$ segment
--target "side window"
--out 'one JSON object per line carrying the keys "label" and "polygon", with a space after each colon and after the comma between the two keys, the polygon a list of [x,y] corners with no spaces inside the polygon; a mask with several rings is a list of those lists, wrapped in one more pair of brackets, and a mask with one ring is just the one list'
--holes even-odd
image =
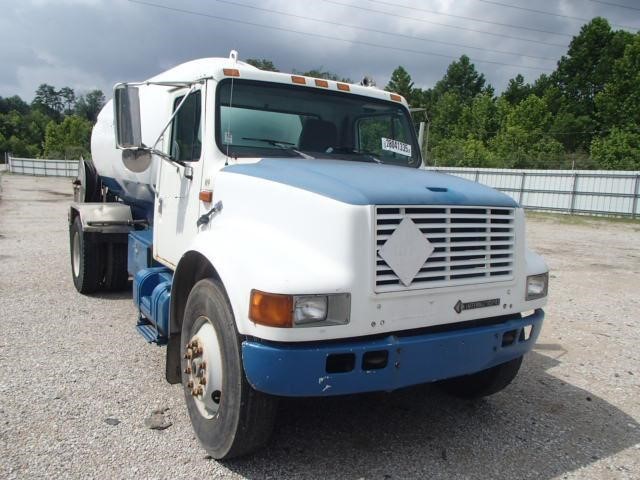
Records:
{"label": "side window", "polygon": [[[201,152],[201,95],[200,91],[194,91],[187,99],[173,120],[171,134],[171,143],[170,154],[172,158],[178,161],[195,161],[199,160]],[[185,97],[181,96],[175,99],[173,107],[174,111]]]}

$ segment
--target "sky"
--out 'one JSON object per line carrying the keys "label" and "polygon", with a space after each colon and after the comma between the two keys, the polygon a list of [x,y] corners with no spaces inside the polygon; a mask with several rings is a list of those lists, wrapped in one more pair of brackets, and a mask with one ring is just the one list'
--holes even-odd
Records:
{"label": "sky", "polygon": [[45,82],[58,88],[69,86],[79,94],[98,88],[109,98],[115,82],[143,80],[180,63],[200,57],[227,57],[231,49],[238,50],[240,59],[262,58],[271,59],[281,71],[302,71],[321,68],[358,81],[366,75],[373,77],[379,87],[386,85],[393,70],[400,64],[410,73],[417,87],[430,88],[443,76],[448,65],[465,53],[499,93],[518,72],[532,82],[542,73],[550,73],[582,25],[595,16],[604,16],[617,29],[640,30],[640,2],[636,0],[539,0],[533,3],[522,0],[105,0],[0,0],[0,96],[18,95],[30,102],[38,85]]}

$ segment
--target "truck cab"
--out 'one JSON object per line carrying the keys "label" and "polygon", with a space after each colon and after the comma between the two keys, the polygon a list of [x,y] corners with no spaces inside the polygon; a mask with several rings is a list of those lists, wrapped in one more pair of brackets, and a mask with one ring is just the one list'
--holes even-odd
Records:
{"label": "truck cab", "polygon": [[69,216],[72,272],[75,286],[82,293],[123,286],[123,278],[131,277],[134,302],[138,311],[137,327],[147,341],[167,345],[166,379],[184,388],[188,411],[198,439],[214,458],[232,458],[265,445],[275,421],[278,397],[329,396],[395,389],[435,381],[452,394],[470,397],[486,396],[505,388],[516,375],[524,355],[532,349],[542,326],[549,271],[542,258],[526,247],[524,210],[510,197],[480,184],[426,170],[408,106],[402,96],[368,86],[259,70],[240,61],[234,51],[230,57],[196,60],[176,67],[144,82],[116,84],[114,98],[101,112],[92,135],[92,162],[85,163],[76,183],[78,201],[71,206]]}

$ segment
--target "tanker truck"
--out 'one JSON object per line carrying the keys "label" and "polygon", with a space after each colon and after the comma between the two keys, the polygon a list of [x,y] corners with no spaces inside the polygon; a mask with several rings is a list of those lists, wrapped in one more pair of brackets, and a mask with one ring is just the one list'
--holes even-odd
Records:
{"label": "tanker truck", "polygon": [[82,294],[132,287],[138,330],[146,341],[166,346],[166,381],[183,387],[188,412],[197,438],[212,458],[223,459],[250,453],[266,444],[274,425],[279,397],[331,396],[392,390],[433,381],[451,394],[474,399],[503,390],[515,378],[525,354],[531,350],[542,328],[549,272],[543,259],[526,247],[524,211],[511,197],[479,184],[425,169],[407,101],[401,96],[371,86],[260,70],[241,61],[233,51],[228,58],[207,58],[184,63],[145,81],[116,84],[113,98],[101,111],[91,137],[92,161],[81,162],[69,216],[71,272],[76,289]]}

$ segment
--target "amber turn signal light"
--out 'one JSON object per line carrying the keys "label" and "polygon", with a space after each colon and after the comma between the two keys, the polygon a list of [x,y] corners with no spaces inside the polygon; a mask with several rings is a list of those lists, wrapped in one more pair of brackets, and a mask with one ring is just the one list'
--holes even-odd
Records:
{"label": "amber turn signal light", "polygon": [[251,292],[250,301],[249,318],[257,324],[273,327],[292,327],[293,307],[293,297],[289,295],[275,294],[268,293],[253,289]]}
{"label": "amber turn signal light", "polygon": [[240,73],[238,69],[223,68],[223,72],[225,76],[238,77],[240,76]]}
{"label": "amber turn signal light", "polygon": [[212,202],[213,198],[213,192],[209,190],[203,190],[199,192],[199,200],[203,202],[210,203]]}

